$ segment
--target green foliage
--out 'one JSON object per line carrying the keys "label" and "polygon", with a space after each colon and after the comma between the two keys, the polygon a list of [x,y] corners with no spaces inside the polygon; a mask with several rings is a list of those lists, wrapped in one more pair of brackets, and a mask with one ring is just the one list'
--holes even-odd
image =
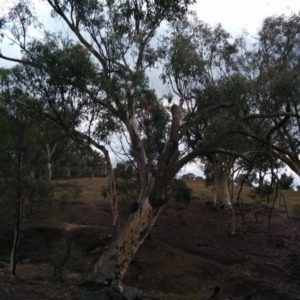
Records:
{"label": "green foliage", "polygon": [[0,137],[1,141],[0,150],[0,192],[1,212],[7,212],[7,217],[12,215],[10,213],[17,202],[19,202],[20,212],[23,218],[27,216],[32,210],[32,205],[36,202],[40,202],[51,201],[53,194],[52,186],[47,182],[43,181],[40,176],[36,176],[41,168],[42,156],[42,149],[40,144],[41,130],[41,119],[36,117],[28,110],[26,106],[11,100],[16,97],[28,104],[31,103],[26,94],[16,87],[12,88],[10,91],[6,91],[7,81],[13,70],[6,71],[1,70],[0,75],[0,79],[3,85],[0,85]]}
{"label": "green foliage", "polygon": [[[52,184],[46,181],[40,180],[36,180],[32,178],[23,178],[21,188],[22,193],[21,194],[20,204],[21,216],[21,220],[23,220],[31,215],[35,210],[31,208],[37,203],[49,203],[53,200],[54,194],[54,190]],[[18,182],[16,178],[10,177],[7,177],[0,179],[0,213],[2,216],[2,218],[11,218],[15,212],[15,203],[18,198]]]}
{"label": "green foliage", "polygon": [[[118,162],[114,169],[114,173],[116,181],[116,185],[118,202],[119,207],[125,212],[129,213],[131,211],[131,207],[134,201],[138,198],[139,194],[139,184],[136,179],[136,175],[135,170],[131,163],[127,162]],[[105,198],[109,195],[109,187],[107,186],[102,187],[101,195]]]}
{"label": "green foliage", "polygon": [[118,162],[115,167],[114,170],[114,174],[117,179],[121,179],[125,181],[129,181],[133,179],[134,179],[135,175],[133,167],[130,163],[126,163]]}
{"label": "green foliage", "polygon": [[252,172],[248,173],[242,173],[237,176],[234,181],[236,184],[241,185],[243,183],[247,186],[252,187],[254,182],[255,182],[256,178],[256,176],[255,172]]}
{"label": "green foliage", "polygon": [[148,159],[148,164],[152,172],[155,173],[156,166],[164,147],[168,130],[168,122],[170,121],[170,117],[168,112],[161,103],[155,103],[155,98],[152,94],[152,99],[150,102],[148,97],[143,108],[142,114],[139,119],[139,124],[143,134],[143,140],[145,148],[146,155]]}
{"label": "green foliage", "polygon": [[116,186],[117,184],[117,189],[118,203],[120,207],[124,212],[129,213],[131,210],[132,205],[135,200],[138,199],[139,193],[139,186],[137,181],[135,180],[128,180],[126,181],[122,180],[118,180]]}
{"label": "green foliage", "polygon": [[93,177],[102,177],[106,176],[106,172],[105,168],[103,164],[103,159],[100,153],[94,150],[88,146],[84,147],[69,139],[65,138],[57,144],[56,150],[53,156],[53,177],[54,179],[70,177],[70,178]]}

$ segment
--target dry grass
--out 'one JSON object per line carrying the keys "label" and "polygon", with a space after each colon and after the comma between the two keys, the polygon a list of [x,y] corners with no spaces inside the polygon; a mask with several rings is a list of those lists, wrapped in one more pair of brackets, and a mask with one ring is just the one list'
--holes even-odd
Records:
{"label": "dry grass", "polygon": [[78,201],[83,202],[106,201],[101,194],[102,188],[107,186],[108,183],[107,178],[100,178],[83,178],[55,180],[53,183],[55,187],[55,195],[54,199],[59,200],[62,193],[65,192],[71,191],[73,185],[78,185],[81,187],[82,192],[78,198]]}
{"label": "dry grass", "polygon": [[[78,201],[83,202],[108,202],[109,200],[107,197],[105,200],[101,194],[102,188],[107,186],[108,183],[107,178],[78,178],[76,179],[66,179],[55,181],[53,182],[55,186],[55,199],[58,200],[59,196],[62,192],[70,189],[71,185],[77,184],[81,187],[82,191],[81,195],[78,197]],[[286,204],[289,209],[297,209],[298,205],[300,208],[300,193],[293,190],[288,190],[280,192],[278,202],[276,199],[276,207],[281,207]],[[187,181],[187,185],[192,189],[193,195],[201,199],[206,199],[208,200],[212,198],[212,187],[206,187],[204,180],[196,180],[192,181]],[[240,198],[243,203],[253,203],[254,201],[249,195],[252,189],[252,187],[244,186],[242,191],[240,195]],[[235,201],[236,201],[239,189],[239,186],[234,186],[234,190],[233,192]],[[271,197],[271,201],[273,200]]]}
{"label": "dry grass", "polygon": [[[292,190],[285,190],[280,192],[279,193],[278,198],[275,203],[275,207],[280,207],[287,206],[288,209],[293,212],[294,210],[295,212],[299,211],[300,216],[300,192]],[[186,181],[187,185],[193,190],[193,195],[201,199],[206,199],[210,200],[212,197],[212,187],[205,187],[205,180],[196,180],[192,181]],[[245,204],[249,204],[255,202],[249,195],[253,187],[244,186],[240,194],[240,201]],[[234,199],[236,202],[239,190],[239,186],[234,185],[233,190]],[[271,204],[274,200],[274,197],[271,196],[270,200]]]}

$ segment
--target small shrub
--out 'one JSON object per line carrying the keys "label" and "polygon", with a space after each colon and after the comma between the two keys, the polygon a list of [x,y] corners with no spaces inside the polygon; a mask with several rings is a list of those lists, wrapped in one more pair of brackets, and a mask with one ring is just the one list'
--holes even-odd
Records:
{"label": "small shrub", "polygon": [[293,188],[294,177],[290,175],[288,175],[285,173],[284,172],[281,176],[280,181],[279,179],[281,189],[284,190],[289,190]]}
{"label": "small shrub", "polygon": [[262,202],[267,200],[267,198],[273,194],[274,189],[271,183],[265,182],[259,186],[252,189],[249,194],[249,197],[257,202]]}
{"label": "small shrub", "polygon": [[188,188],[184,180],[178,179],[173,179],[170,189],[170,197],[174,199],[175,205],[179,207],[177,208],[181,208],[189,205],[192,198],[192,189]]}
{"label": "small shrub", "polygon": [[180,224],[184,224],[181,212],[180,212],[183,208],[187,207],[190,203],[192,198],[192,189],[188,188],[184,180],[180,179],[173,179],[172,183],[170,187],[169,196],[174,200],[175,208],[177,212],[177,216],[179,220]]}

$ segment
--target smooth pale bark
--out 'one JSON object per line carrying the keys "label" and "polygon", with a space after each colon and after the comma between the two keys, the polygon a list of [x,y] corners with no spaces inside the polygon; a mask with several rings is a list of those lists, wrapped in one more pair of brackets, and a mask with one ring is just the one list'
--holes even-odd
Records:
{"label": "smooth pale bark", "polygon": [[89,279],[94,282],[111,285],[121,290],[121,282],[124,275],[130,262],[140,247],[151,230],[162,208],[153,209],[147,198],[143,203],[139,205],[136,211],[132,212],[126,224],[118,235],[112,242],[108,249],[98,261],[95,266],[94,270]]}
{"label": "smooth pale bark", "polygon": [[225,167],[215,162],[213,163],[214,181],[214,194],[213,198],[214,204],[216,207],[220,207],[222,204],[231,207],[230,195],[229,190],[228,177],[228,173]]}
{"label": "smooth pale bark", "polygon": [[213,196],[214,204],[217,208],[218,207],[223,204],[230,206],[231,206],[230,196],[229,191],[228,182],[228,178],[226,172],[221,171],[217,173],[215,173],[215,179],[214,184],[215,182],[214,198]]}

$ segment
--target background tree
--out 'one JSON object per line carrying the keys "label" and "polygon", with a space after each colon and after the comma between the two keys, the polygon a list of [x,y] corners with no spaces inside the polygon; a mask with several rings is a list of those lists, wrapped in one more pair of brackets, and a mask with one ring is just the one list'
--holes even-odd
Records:
{"label": "background tree", "polygon": [[[38,200],[48,198],[51,194],[51,190],[49,186],[37,180],[32,174],[33,169],[39,166],[41,154],[41,150],[38,143],[39,135],[39,125],[31,113],[27,111],[25,106],[19,102],[30,102],[30,99],[18,89],[10,90],[6,89],[8,70],[1,70],[1,86],[0,99],[1,123],[2,144],[0,158],[1,174],[0,187],[1,191],[0,202],[5,203],[8,207],[15,206],[14,213],[15,223],[14,236],[11,257],[11,274],[15,276],[16,272],[19,234],[21,224],[32,212],[32,203]],[[7,217],[12,215],[7,213]]]}
{"label": "background tree", "polygon": [[281,174],[281,175],[279,183],[280,181],[280,188],[283,190],[289,190],[293,188],[294,177],[285,173]]}

